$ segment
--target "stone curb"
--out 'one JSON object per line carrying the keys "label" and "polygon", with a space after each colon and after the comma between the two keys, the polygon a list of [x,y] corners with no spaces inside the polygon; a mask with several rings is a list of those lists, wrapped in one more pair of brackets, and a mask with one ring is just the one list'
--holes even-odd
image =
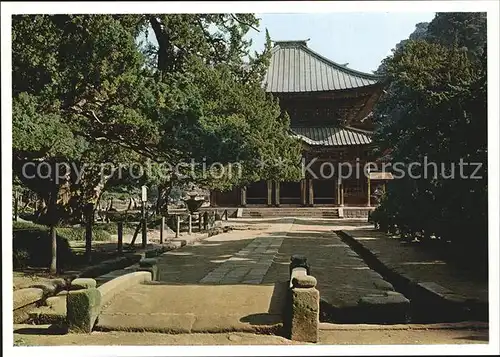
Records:
{"label": "stone curb", "polygon": [[282,335],[283,323],[269,321],[269,324],[255,325],[239,322],[230,316],[202,316],[189,313],[184,314],[168,313],[131,313],[127,314],[109,313],[100,313],[99,320],[93,331],[109,332],[114,331],[141,332],[150,332],[176,334],[203,333],[212,333],[245,332],[259,334],[271,334]]}
{"label": "stone curb", "polygon": [[466,322],[447,323],[425,324],[398,324],[390,325],[368,324],[336,324],[320,322],[319,326],[320,330],[343,330],[347,331],[374,330],[458,330],[462,329],[469,330],[478,330],[489,329],[489,323],[478,321],[468,321]]}
{"label": "stone curb", "polygon": [[99,276],[104,275],[112,271],[122,269],[132,265],[138,262],[142,258],[141,254],[130,253],[120,257],[104,261],[98,264],[89,267],[80,272],[75,278],[95,278]]}
{"label": "stone curb", "polygon": [[152,280],[152,275],[150,272],[142,271],[138,271],[122,275],[107,282],[103,284],[97,288],[101,294],[101,305],[104,306],[111,301],[114,296],[125,289],[131,286]]}
{"label": "stone curb", "polygon": [[358,240],[346,231],[336,231],[342,238],[346,239],[347,243],[365,259],[370,262],[368,264],[374,266],[376,271],[380,273],[389,280],[391,284],[398,286],[403,289],[410,299],[410,300],[419,301],[420,305],[424,301],[423,305],[432,306],[441,310],[447,310],[447,314],[458,319],[463,318],[468,319],[471,315],[473,320],[488,321],[488,302],[484,302],[473,300],[457,294],[433,282],[420,282],[411,277],[398,266],[384,262],[380,256],[379,251],[371,250]]}

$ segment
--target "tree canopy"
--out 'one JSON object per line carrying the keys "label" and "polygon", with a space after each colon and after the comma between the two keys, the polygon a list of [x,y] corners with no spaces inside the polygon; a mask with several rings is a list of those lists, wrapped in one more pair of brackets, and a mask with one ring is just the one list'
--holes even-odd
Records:
{"label": "tree canopy", "polygon": [[[277,169],[271,165],[256,165],[263,160],[271,163],[286,158],[298,161],[301,145],[287,134],[289,119],[282,114],[276,100],[263,91],[262,80],[270,57],[270,40],[268,34],[266,49],[261,53],[250,54],[250,43],[244,36],[259,27],[259,20],[252,14],[150,14],[145,15],[25,15],[13,17],[13,149],[14,171],[24,184],[36,192],[48,203],[52,196],[55,200],[59,219],[70,217],[77,219],[85,203],[96,202],[108,185],[121,183],[100,174],[102,163],[117,167],[146,162],[169,163],[148,171],[143,179],[167,193],[178,182],[196,183],[206,187],[224,189],[261,178],[280,177],[296,177],[300,171],[297,167]],[[199,164],[195,170],[196,174],[179,175],[172,167],[193,160],[208,166],[218,162],[222,168],[235,163],[241,165],[242,175],[201,175]],[[27,178],[21,170],[27,162],[43,162],[53,170],[50,179]],[[83,177],[78,177],[73,170],[61,180],[56,180],[54,169],[61,163],[68,163],[80,169],[85,168]],[[157,43],[147,39],[148,29],[153,31]]]}
{"label": "tree canopy", "polygon": [[[417,162],[422,164],[419,178],[404,177],[395,180],[389,185],[387,194],[374,214],[374,219],[386,229],[397,229],[404,235],[426,239],[433,237],[446,241],[469,244],[470,249],[486,252],[487,236],[487,92],[486,19],[485,14],[467,13],[438,13],[419,39],[405,41],[384,63],[383,68],[389,83],[386,93],[377,106],[375,115],[378,125],[375,140],[382,155],[393,163],[400,162],[407,164]],[[427,177],[423,167],[424,160],[437,166],[428,166]],[[461,159],[465,164],[461,173],[459,165]]]}

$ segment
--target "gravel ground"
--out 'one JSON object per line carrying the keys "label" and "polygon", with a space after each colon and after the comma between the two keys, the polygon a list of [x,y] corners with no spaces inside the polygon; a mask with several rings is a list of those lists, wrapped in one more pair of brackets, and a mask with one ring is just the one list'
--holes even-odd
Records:
{"label": "gravel ground", "polygon": [[[154,333],[115,332],[94,332],[90,334],[42,335],[14,333],[14,341],[16,345],[43,346],[76,345],[80,346],[97,345],[117,346],[122,345],[134,346],[197,345],[279,345],[302,344],[277,336],[246,333],[194,334],[179,334],[173,335]],[[376,330],[357,330],[354,325],[352,330],[320,331],[320,344],[331,345],[378,345],[419,344],[425,345],[436,344],[488,344],[488,329],[477,330],[469,329],[411,330],[396,330],[384,328]]]}

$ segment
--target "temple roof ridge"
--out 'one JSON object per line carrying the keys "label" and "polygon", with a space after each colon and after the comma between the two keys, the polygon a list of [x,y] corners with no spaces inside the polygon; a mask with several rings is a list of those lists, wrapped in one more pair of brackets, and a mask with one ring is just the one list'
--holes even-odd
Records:
{"label": "temple roof ridge", "polygon": [[377,84],[383,77],[378,75],[362,72],[349,68],[344,64],[340,64],[323,56],[309,48],[307,45],[307,40],[279,40],[274,42],[270,64],[264,81],[267,91],[275,93],[286,92],[303,92],[332,91],[357,88]]}

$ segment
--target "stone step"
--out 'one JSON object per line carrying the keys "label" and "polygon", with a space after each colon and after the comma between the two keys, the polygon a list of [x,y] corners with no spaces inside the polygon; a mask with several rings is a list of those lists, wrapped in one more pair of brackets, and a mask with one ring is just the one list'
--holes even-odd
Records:
{"label": "stone step", "polygon": [[257,208],[243,209],[242,216],[246,218],[254,218],[277,217],[282,217],[286,216],[297,217],[325,218],[339,218],[339,214],[338,209],[318,209],[298,207],[296,208]]}

